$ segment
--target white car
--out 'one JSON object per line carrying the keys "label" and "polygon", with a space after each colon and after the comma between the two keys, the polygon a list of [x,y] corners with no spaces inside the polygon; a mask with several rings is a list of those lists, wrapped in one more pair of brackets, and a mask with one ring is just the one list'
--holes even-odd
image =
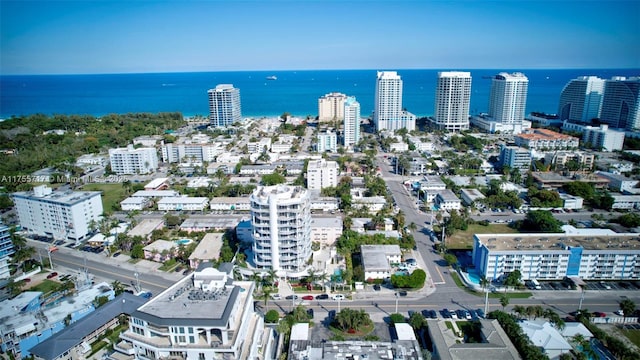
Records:
{"label": "white car", "polygon": [[277,294],[272,294],[271,296],[273,300],[281,300],[282,298],[280,294],[276,293]]}
{"label": "white car", "polygon": [[342,294],[336,294],[332,296],[332,299],[335,300],[345,300],[345,296]]}
{"label": "white car", "polygon": [[623,310],[617,310],[613,313],[620,316],[624,316],[624,314]]}

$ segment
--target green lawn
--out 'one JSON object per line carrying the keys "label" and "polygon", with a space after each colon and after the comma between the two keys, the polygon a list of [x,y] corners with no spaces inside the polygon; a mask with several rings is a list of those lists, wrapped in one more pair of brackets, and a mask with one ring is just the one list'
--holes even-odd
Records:
{"label": "green lawn", "polygon": [[446,245],[449,250],[468,250],[473,248],[473,234],[480,234],[503,233],[517,233],[518,231],[505,224],[492,224],[485,226],[478,224],[469,224],[467,231],[457,231],[452,235],[446,238]]}
{"label": "green lawn", "polygon": [[[525,299],[531,297],[533,293],[527,292],[509,292],[505,293],[489,293],[489,298],[498,299],[505,295],[510,299],[514,299],[519,298]],[[452,271],[451,274],[452,277],[457,286],[462,289],[466,292],[473,295],[480,296],[484,296],[484,293],[475,291],[467,287],[459,277],[457,273]]]}
{"label": "green lawn", "polygon": [[622,329],[621,332],[634,344],[639,347],[640,347],[640,330]]}
{"label": "green lawn", "polygon": [[119,203],[126,198],[125,192],[126,190],[121,183],[109,184],[95,184],[88,184],[83,187],[83,190],[88,191],[102,191],[102,197],[103,209],[105,213],[110,214],[114,211],[116,205],[119,209]]}
{"label": "green lawn", "polygon": [[43,293],[43,294],[47,294],[54,291],[54,290],[60,286],[60,283],[46,279],[42,281],[42,282],[35,286],[30,288],[29,290],[32,291],[39,291]]}

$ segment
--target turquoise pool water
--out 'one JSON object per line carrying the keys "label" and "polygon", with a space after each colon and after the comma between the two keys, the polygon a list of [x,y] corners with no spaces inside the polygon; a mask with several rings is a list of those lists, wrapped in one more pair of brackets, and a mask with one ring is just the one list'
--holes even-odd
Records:
{"label": "turquoise pool water", "polygon": [[193,241],[190,239],[178,239],[180,240],[176,240],[175,243],[177,243],[179,245],[187,245],[191,243]]}
{"label": "turquoise pool water", "polygon": [[468,277],[471,282],[477,285],[480,285],[481,276],[477,273],[473,271],[469,271],[467,274]]}

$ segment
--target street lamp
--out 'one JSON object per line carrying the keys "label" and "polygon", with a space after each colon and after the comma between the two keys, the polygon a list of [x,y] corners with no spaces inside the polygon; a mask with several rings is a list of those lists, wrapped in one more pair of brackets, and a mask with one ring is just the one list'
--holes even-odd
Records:
{"label": "street lamp", "polygon": [[139,276],[138,272],[134,272],[134,275],[136,279],[136,291],[139,292],[140,292],[139,277]]}
{"label": "street lamp", "polygon": [[50,265],[51,272],[52,271],[54,270],[51,256],[51,250],[50,247],[47,251]]}
{"label": "street lamp", "polygon": [[582,308],[583,301],[585,296],[585,290],[586,289],[582,288],[581,298],[580,299],[579,306],[578,310],[580,311]]}
{"label": "street lamp", "polygon": [[398,311],[398,303],[399,295],[397,291],[395,294],[395,312],[397,315]]}

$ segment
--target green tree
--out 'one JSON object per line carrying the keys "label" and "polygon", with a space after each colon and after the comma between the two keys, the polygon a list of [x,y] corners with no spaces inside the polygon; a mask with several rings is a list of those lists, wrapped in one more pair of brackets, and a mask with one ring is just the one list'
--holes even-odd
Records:
{"label": "green tree", "polygon": [[261,183],[262,185],[269,186],[281,184],[283,184],[286,180],[284,176],[276,172],[273,172],[275,173],[264,175],[262,176]]}
{"label": "green tree", "polygon": [[141,259],[144,258],[144,248],[142,244],[137,244],[135,245],[134,245],[131,251],[131,258],[137,259]]}
{"label": "green tree", "polygon": [[448,253],[443,256],[443,257],[449,266],[454,266],[458,261],[457,257],[454,254]]}
{"label": "green tree", "polygon": [[526,215],[525,219],[521,224],[519,230],[523,232],[546,233],[560,233],[562,223],[558,220],[553,217],[553,213],[549,211],[541,210],[536,210],[534,211],[529,211]]}
{"label": "green tree", "polygon": [[509,304],[509,297],[505,295],[502,295],[500,298],[500,303],[503,309],[504,310]]}
{"label": "green tree", "polygon": [[268,323],[276,323],[278,322],[280,318],[279,313],[275,310],[269,310],[265,315],[265,322]]}
{"label": "green tree", "polygon": [[419,312],[416,312],[412,313],[409,319],[409,323],[415,331],[416,331],[423,327],[427,324],[425,317]]}
{"label": "green tree", "polygon": [[107,296],[96,296],[94,300],[94,304],[96,305],[96,308],[98,308],[110,301],[109,300]]}
{"label": "green tree", "polygon": [[392,324],[403,323],[407,323],[407,321],[404,315],[398,313],[394,313],[389,316],[390,322]]}
{"label": "green tree", "polygon": [[625,318],[632,315],[635,311],[636,309],[636,305],[632,300],[627,298],[627,299],[622,300],[620,303],[620,309],[623,313]]}
{"label": "green tree", "polygon": [[520,271],[516,269],[508,274],[507,277],[504,282],[504,285],[509,286],[518,287],[521,283],[521,273]]}
{"label": "green tree", "polygon": [[117,280],[114,280],[111,284],[112,289],[114,290],[115,296],[117,296],[124,292],[125,289],[123,284]]}

